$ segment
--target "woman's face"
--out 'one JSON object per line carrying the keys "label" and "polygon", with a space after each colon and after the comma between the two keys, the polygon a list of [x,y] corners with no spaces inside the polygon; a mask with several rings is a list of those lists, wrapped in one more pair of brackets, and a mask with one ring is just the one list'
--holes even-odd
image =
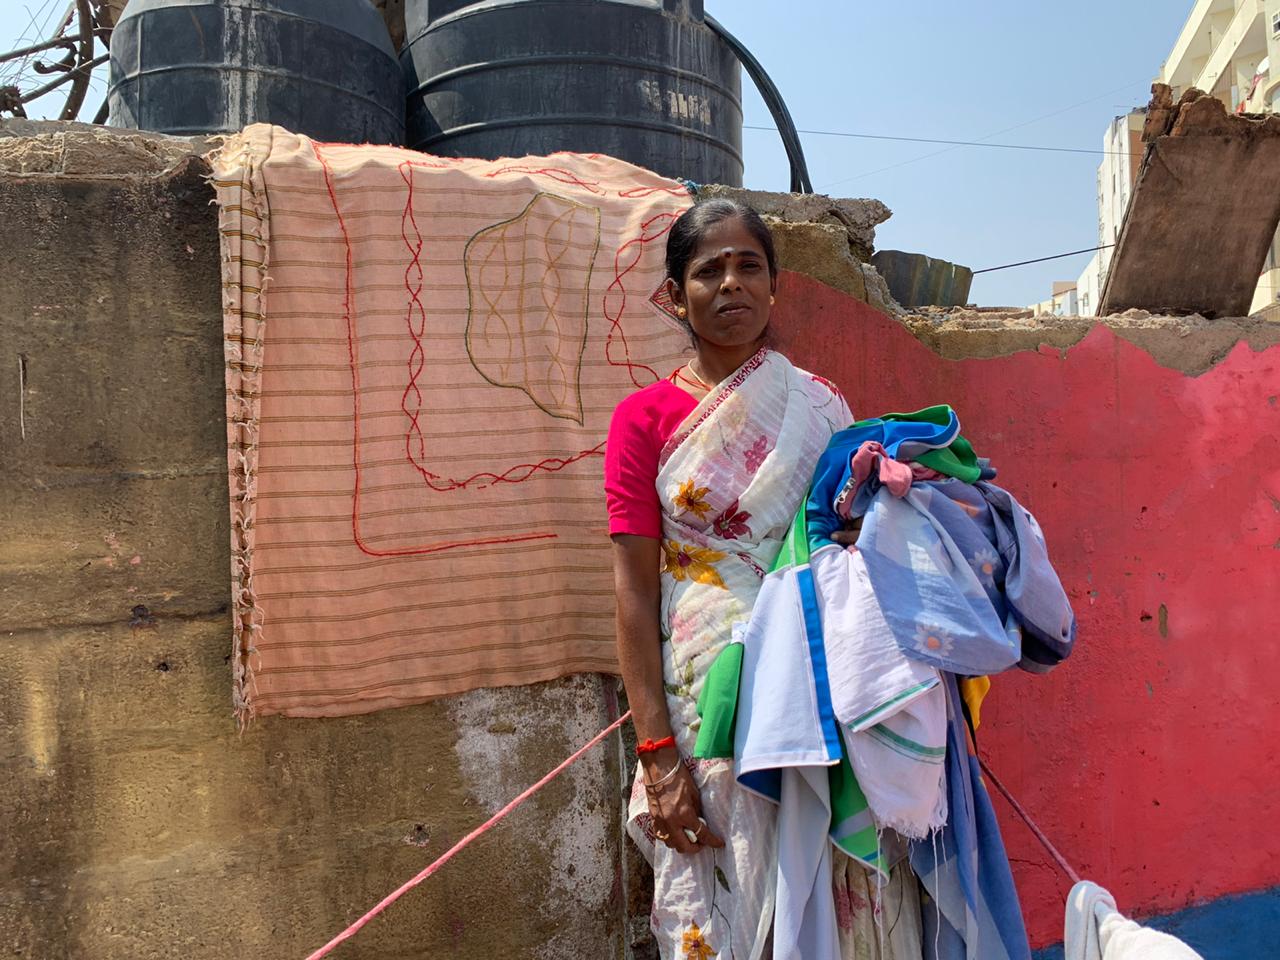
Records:
{"label": "woman's face", "polygon": [[698,339],[719,347],[733,347],[753,344],[761,337],[768,322],[773,285],[764,249],[738,217],[718,222],[707,229],[697,249],[686,267],[682,289],[670,282],[670,294],[675,302],[686,307],[688,320]]}

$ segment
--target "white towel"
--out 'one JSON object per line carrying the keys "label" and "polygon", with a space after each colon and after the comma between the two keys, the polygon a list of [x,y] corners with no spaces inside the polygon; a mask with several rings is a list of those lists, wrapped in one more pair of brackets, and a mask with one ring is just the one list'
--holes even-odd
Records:
{"label": "white towel", "polygon": [[1081,881],[1072,888],[1067,901],[1064,929],[1064,960],[1203,960],[1200,954],[1173,936],[1144,927],[1120,914],[1110,893],[1100,886],[1089,881]]}
{"label": "white towel", "polygon": [[784,768],[781,774],[781,800],[778,812],[778,849],[777,892],[773,936],[773,960],[840,960],[839,932],[832,886],[832,847],[825,830],[831,819],[827,771],[825,767],[800,766]]}
{"label": "white towel", "polygon": [[[751,776],[795,766],[830,766],[840,762],[840,746],[835,724],[819,687],[805,621],[804,601],[798,578],[810,575],[807,566],[772,572],[763,582],[748,624],[743,633],[743,661],[735,727],[735,774],[744,785],[778,802],[778,790],[757,787],[758,782],[777,778]],[[826,677],[821,678],[822,691],[826,689]]]}
{"label": "white towel", "polygon": [[887,622],[870,583],[862,553],[829,545],[815,552],[810,560],[819,601],[832,704],[841,726],[852,769],[878,823],[911,838],[923,838],[946,823],[945,754],[947,723],[945,694],[935,668],[904,656]]}

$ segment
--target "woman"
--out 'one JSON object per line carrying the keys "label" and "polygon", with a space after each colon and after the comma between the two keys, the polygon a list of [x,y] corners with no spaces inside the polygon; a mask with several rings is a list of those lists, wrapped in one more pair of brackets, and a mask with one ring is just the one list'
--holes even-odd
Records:
{"label": "woman", "polygon": [[[727,199],[698,203],[675,222],[668,236],[666,289],[693,338],[695,356],[672,375],[626,398],[615,410],[607,444],[605,475],[614,553],[619,658],[641,750],[628,827],[656,871],[652,925],[663,957],[755,959],[765,951],[774,906],[774,807],[737,786],[729,760],[692,760],[698,725],[696,705],[707,668],[750,615],[755,596],[808,487],[814,465],[832,434],[853,422],[845,402],[828,383],[798,369],[766,346],[770,312],[777,290],[777,264],[770,232],[755,210]],[[851,896],[846,874],[852,862],[845,859],[837,868],[837,896]]]}

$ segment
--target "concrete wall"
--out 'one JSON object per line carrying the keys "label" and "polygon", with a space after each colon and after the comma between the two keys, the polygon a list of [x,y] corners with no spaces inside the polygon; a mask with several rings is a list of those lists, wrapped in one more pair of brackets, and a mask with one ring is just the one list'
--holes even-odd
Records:
{"label": "concrete wall", "polygon": [[1220,100],[1192,89],[1175,103],[1167,86],[1155,85],[1144,131],[1148,144],[1104,281],[1099,313],[1120,312],[1136,306],[1176,314],[1199,313],[1211,318],[1247,315],[1280,221],[1280,116],[1229,115]]}
{"label": "concrete wall", "polygon": [[[87,133],[21,139],[3,135],[51,128],[12,124],[0,129],[0,518],[0,955],[50,959],[302,957],[430,861],[607,723],[615,682],[591,675],[525,688],[486,691],[418,707],[340,720],[264,720],[238,735],[231,715],[228,526],[217,230],[206,168],[180,140]],[[364,958],[621,956],[624,933],[619,756],[601,748],[368,929],[338,956]]]}

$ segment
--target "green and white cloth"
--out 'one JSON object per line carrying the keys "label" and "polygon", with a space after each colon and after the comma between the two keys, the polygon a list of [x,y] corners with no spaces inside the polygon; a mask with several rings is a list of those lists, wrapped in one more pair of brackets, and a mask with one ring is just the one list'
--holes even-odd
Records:
{"label": "green and white cloth", "polygon": [[[735,731],[742,736],[735,770],[742,785],[778,803],[782,768],[801,766],[827,767],[832,810],[831,839],[837,846],[872,869],[883,871],[875,827],[891,827],[907,837],[920,837],[941,826],[946,816],[942,766],[945,754],[946,710],[936,670],[902,655],[881,614],[859,554],[827,541],[812,551],[802,507],[761,590],[748,625],[735,631],[734,640],[711,666],[698,703],[701,723],[694,756],[705,758],[734,756]],[[747,704],[743,722],[738,722],[743,701]]]}

